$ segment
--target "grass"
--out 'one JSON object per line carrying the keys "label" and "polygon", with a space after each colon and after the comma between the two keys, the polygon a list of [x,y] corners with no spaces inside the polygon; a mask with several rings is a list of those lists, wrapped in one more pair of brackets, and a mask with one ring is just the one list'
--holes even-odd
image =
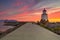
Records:
{"label": "grass", "polygon": [[40,23],[40,24],[37,25],[41,25],[39,26],[43,27],[51,31],[60,35],[60,33],[57,31],[60,31],[60,26],[55,26],[57,27],[51,28],[47,27],[45,24]]}

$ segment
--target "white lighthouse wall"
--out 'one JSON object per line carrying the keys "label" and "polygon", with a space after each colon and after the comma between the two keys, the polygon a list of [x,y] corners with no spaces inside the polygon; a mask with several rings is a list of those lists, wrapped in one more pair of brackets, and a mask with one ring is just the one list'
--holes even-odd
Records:
{"label": "white lighthouse wall", "polygon": [[48,20],[48,19],[47,15],[42,15],[42,20]]}

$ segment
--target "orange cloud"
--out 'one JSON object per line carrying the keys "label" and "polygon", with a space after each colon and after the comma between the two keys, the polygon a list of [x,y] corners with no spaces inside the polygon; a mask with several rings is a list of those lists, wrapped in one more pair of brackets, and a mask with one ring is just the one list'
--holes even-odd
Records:
{"label": "orange cloud", "polygon": [[59,11],[57,12],[56,12],[49,14],[50,17],[48,18],[60,18],[60,11]]}
{"label": "orange cloud", "polygon": [[[27,11],[20,13],[19,14],[20,10],[25,10],[30,6],[25,6],[23,7],[22,8],[17,10],[18,13],[8,17],[4,17],[4,18],[9,19],[21,21],[39,21],[41,18],[42,10],[35,10]],[[53,22],[53,21],[57,22],[55,21],[60,21],[60,8],[50,8],[52,9],[47,9],[48,17],[49,21]],[[4,12],[10,12],[8,11],[10,10],[6,11]],[[2,13],[4,13],[3,11]]]}
{"label": "orange cloud", "polygon": [[[60,8],[56,8],[52,10],[50,10],[50,12],[50,14],[48,14],[49,21],[54,22],[60,22]],[[53,12],[51,12],[51,11],[55,11]]]}
{"label": "orange cloud", "polygon": [[39,15],[34,14],[36,15],[29,15],[31,14],[30,10],[29,12],[25,12],[21,14],[19,14],[12,16],[8,17],[8,19],[21,21],[29,21],[29,22],[33,21],[34,22],[39,21],[41,16]]}

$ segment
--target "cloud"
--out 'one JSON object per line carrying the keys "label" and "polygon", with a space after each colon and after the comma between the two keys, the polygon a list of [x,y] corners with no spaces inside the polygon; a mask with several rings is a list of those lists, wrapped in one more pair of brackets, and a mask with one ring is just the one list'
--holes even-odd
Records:
{"label": "cloud", "polygon": [[[26,11],[30,10],[30,8],[34,5],[34,1],[32,0],[33,1],[29,0],[30,1],[26,0],[25,1],[23,0],[15,0],[14,2],[11,2],[10,6],[11,5],[9,9],[7,8],[6,7],[5,11],[0,12],[0,14],[2,17],[5,16],[10,16],[15,15],[20,13],[24,13]],[[8,7],[9,7],[9,6],[8,5]],[[2,10],[2,9],[1,8],[1,10]],[[4,10],[4,9],[3,8],[3,10]]]}
{"label": "cloud", "polygon": [[[54,15],[57,14],[57,12],[59,12],[60,9],[60,5],[59,4],[60,4],[60,0],[16,0],[14,1],[14,0],[13,1],[12,0],[10,0],[9,5],[8,4],[6,4],[7,1],[5,1],[3,4],[5,3],[6,5],[2,5],[2,6],[0,6],[1,9],[0,9],[0,19],[15,19],[15,20],[23,20],[26,19],[26,20],[37,20],[40,19],[39,17],[42,16],[40,15],[42,13],[43,8],[46,8],[48,14],[51,14],[51,15],[54,14]],[[31,18],[29,19],[29,18]],[[55,13],[55,14],[54,13]],[[58,14],[59,14],[59,13]]]}
{"label": "cloud", "polygon": [[44,0],[34,6],[33,9],[37,9],[46,8],[58,7],[60,7],[59,3],[60,5],[60,0]]}

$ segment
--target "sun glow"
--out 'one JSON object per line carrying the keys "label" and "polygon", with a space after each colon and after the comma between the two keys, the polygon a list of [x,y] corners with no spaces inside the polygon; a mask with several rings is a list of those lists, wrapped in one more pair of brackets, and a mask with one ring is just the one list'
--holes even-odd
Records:
{"label": "sun glow", "polygon": [[49,19],[49,22],[60,22],[60,19],[56,18],[57,19]]}

